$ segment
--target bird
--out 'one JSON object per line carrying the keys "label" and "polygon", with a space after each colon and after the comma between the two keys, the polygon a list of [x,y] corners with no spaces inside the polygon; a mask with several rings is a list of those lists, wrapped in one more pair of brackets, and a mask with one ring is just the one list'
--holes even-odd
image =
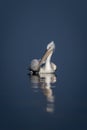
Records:
{"label": "bird", "polygon": [[51,63],[51,58],[53,53],[55,49],[55,45],[54,41],[51,41],[47,46],[46,50],[44,54],[41,59],[34,59],[31,61],[30,70],[31,74],[38,74],[36,73],[40,74],[43,73],[41,74],[46,73],[54,73],[56,71],[57,67],[52,61]]}

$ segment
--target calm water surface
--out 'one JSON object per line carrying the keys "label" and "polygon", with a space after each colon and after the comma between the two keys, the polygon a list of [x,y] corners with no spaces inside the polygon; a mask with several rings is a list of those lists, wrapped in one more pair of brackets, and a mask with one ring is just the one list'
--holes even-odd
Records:
{"label": "calm water surface", "polygon": [[75,72],[71,70],[69,73],[67,70],[67,66],[65,69],[64,65],[57,70],[56,75],[54,74],[44,74],[37,76],[32,76],[28,75],[28,71],[26,68],[25,64],[22,64],[22,68],[19,64],[17,64],[18,66],[11,64],[14,66],[10,66],[10,64],[8,64],[10,67],[7,67],[3,66],[2,80],[1,87],[0,95],[1,99],[1,119],[1,123],[0,127],[3,129],[19,129],[32,129],[30,130],[37,129],[41,130],[48,129],[53,129],[51,130],[61,129],[61,130],[66,128],[71,130],[79,128],[80,129],[86,128],[87,111],[87,107],[86,100],[87,98],[85,90],[84,81],[80,75],[79,77],[79,71]]}
{"label": "calm water surface", "polygon": [[[0,26],[1,33],[0,42],[0,130],[62,130],[87,130],[87,34],[87,13],[86,1],[72,0],[74,1],[65,0],[61,1],[55,0],[54,1],[50,0],[43,1],[39,0],[35,1],[25,0],[18,1],[20,0],[10,1],[5,0],[0,2]],[[33,58],[41,58],[45,50],[48,43],[53,40],[55,42],[56,46],[55,52],[51,60],[58,66],[56,73],[54,75],[50,75],[28,76],[28,69],[30,62]]]}

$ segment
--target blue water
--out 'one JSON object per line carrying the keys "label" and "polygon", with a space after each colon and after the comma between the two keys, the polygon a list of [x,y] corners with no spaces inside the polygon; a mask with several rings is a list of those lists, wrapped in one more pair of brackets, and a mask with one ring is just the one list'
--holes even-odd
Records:
{"label": "blue water", "polygon": [[[83,64],[82,66],[75,63],[72,65],[66,61],[64,65],[60,59],[61,63],[61,65],[58,60],[53,61],[60,64],[59,65],[55,75],[49,76],[51,75],[42,75],[42,77],[34,76],[29,76],[28,73],[28,68],[29,64],[27,64],[28,62],[26,58],[20,60],[17,56],[17,61],[13,59],[13,58],[12,54],[10,57],[11,59],[8,58],[8,63],[5,58],[5,60],[3,60],[3,64],[1,72],[0,98],[1,102],[0,112],[1,114],[0,119],[0,124],[1,130],[5,130],[9,129],[13,130],[18,129],[33,129],[53,129],[59,129],[61,130],[66,128],[67,129],[72,129],[70,130],[77,129],[83,129],[85,130],[87,127],[87,106],[86,83],[86,79],[85,70],[84,68],[80,69],[85,65]],[[55,50],[54,56],[56,56],[56,52]],[[47,81],[49,81],[48,85]]]}
{"label": "blue water", "polygon": [[[35,2],[27,1],[13,1],[15,2],[10,1],[2,1],[0,5],[1,5],[1,31],[0,54],[0,86],[0,130],[54,130],[65,130],[63,129],[72,130],[87,130],[87,77],[87,57],[86,59],[87,52],[86,35],[87,27],[86,22],[87,24],[86,11],[87,13],[86,5],[86,1],[82,2],[77,0],[69,2],[68,0],[64,1],[46,1],[40,2],[39,0]],[[28,76],[29,70],[28,70],[30,62],[34,58],[41,58],[45,50],[48,43],[53,40],[54,40],[56,47],[55,51],[53,55],[52,60],[57,66],[57,72],[53,75]]]}

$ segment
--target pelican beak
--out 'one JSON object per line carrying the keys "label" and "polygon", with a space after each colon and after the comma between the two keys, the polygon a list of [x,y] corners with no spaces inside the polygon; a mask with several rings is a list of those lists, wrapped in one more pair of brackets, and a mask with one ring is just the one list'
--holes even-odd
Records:
{"label": "pelican beak", "polygon": [[53,49],[52,48],[48,48],[50,49],[47,49],[42,57],[40,62],[39,65],[43,64],[44,62],[44,60],[45,62],[47,58],[51,53],[52,51],[53,53]]}
{"label": "pelican beak", "polygon": [[47,45],[47,49],[46,50],[39,63],[39,69],[41,65],[45,62],[47,58],[55,49],[55,45],[53,41],[51,42]]}

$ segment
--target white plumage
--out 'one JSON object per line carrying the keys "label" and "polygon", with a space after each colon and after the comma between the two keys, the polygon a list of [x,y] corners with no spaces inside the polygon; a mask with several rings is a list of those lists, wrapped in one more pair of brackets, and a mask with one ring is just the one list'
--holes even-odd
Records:
{"label": "white plumage", "polygon": [[31,68],[33,71],[37,71],[38,69],[39,64],[39,60],[37,59],[33,59],[31,62]]}
{"label": "white plumage", "polygon": [[42,60],[34,59],[31,61],[30,69],[33,71],[37,71],[39,73],[54,73],[56,69],[57,68],[55,64],[51,62],[51,58],[55,48],[55,45],[53,41],[51,42],[47,45],[47,48],[45,53],[41,59]]}

